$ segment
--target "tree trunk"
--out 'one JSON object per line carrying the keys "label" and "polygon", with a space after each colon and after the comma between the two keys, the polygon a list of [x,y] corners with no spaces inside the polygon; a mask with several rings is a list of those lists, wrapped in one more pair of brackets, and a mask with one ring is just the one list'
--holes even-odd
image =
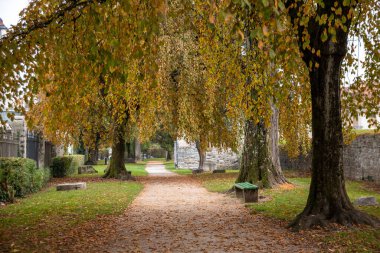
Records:
{"label": "tree trunk", "polygon": [[90,148],[88,152],[88,158],[86,162],[84,163],[87,165],[95,165],[97,164],[96,151],[94,148]]}
{"label": "tree trunk", "polygon": [[96,165],[98,160],[99,151],[99,147],[100,135],[98,134],[96,135],[95,146],[93,148],[89,148],[88,155],[88,159],[85,164],[88,165]]}
{"label": "tree trunk", "polygon": [[131,179],[131,175],[127,172],[125,165],[124,157],[125,153],[125,142],[124,131],[123,126],[118,126],[114,134],[112,148],[112,156],[110,162],[110,163],[104,176],[104,178],[114,178],[126,180]]}
{"label": "tree trunk", "polygon": [[334,43],[331,41],[324,43],[325,45],[321,47],[322,56],[319,60],[319,68],[314,68],[309,72],[311,84],[312,106],[312,175],[310,189],[307,204],[305,208],[290,225],[297,230],[317,226],[324,226],[330,223],[338,223],[343,225],[364,224],[375,225],[378,221],[366,214],[355,209],[350,201],[345,188],[345,184],[342,160],[343,141],[340,102],[340,74],[341,64],[346,53],[347,41],[347,33],[342,37],[338,37],[338,42]]}
{"label": "tree trunk", "polygon": [[287,182],[282,172],[279,159],[278,138],[278,110],[272,105],[273,114],[271,118],[271,125],[268,129],[261,121],[257,125],[251,120],[246,120],[245,125],[244,144],[239,175],[236,182],[248,182],[257,184],[263,187],[272,187],[276,185],[285,183]]}
{"label": "tree trunk", "polygon": [[170,151],[165,151],[167,152],[166,159],[168,161],[172,159],[172,156]]}
{"label": "tree trunk", "polygon": [[200,142],[201,141],[196,141],[196,146],[198,153],[199,157],[199,161],[198,170],[203,171],[204,169],[204,163],[206,159],[206,151],[202,149]]}
{"label": "tree trunk", "polygon": [[141,144],[139,140],[138,139],[137,137],[135,140],[135,160],[137,161],[141,161]]}

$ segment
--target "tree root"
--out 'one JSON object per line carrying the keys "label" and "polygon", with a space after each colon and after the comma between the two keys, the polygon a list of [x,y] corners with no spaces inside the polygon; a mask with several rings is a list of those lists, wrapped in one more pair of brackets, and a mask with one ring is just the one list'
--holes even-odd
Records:
{"label": "tree root", "polygon": [[124,170],[117,174],[111,174],[109,169],[107,169],[105,173],[102,177],[105,178],[111,178],[123,180],[123,181],[126,180],[136,181],[136,178],[132,176],[130,172],[126,170]]}
{"label": "tree root", "polygon": [[298,215],[295,220],[288,225],[288,228],[290,228],[294,231],[316,228],[317,227],[327,227],[333,224],[338,224],[349,227],[355,225],[368,225],[376,228],[380,227],[380,220],[377,218],[368,214],[362,212],[355,209],[349,210],[344,210],[337,212],[332,216],[330,216],[323,214],[309,214],[305,211]]}

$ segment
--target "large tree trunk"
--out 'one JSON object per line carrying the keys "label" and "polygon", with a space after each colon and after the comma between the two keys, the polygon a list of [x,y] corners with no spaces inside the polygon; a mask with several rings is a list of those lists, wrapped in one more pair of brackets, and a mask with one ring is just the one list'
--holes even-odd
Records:
{"label": "large tree trunk", "polygon": [[124,127],[119,125],[114,133],[112,148],[112,155],[109,166],[108,167],[104,176],[106,178],[114,178],[126,180],[131,179],[130,175],[127,171],[125,165],[124,157],[125,153],[125,144]]}
{"label": "large tree trunk", "polygon": [[166,157],[167,162],[168,161],[172,159],[172,156],[170,151],[165,151],[167,152]]}
{"label": "large tree trunk", "polygon": [[257,125],[251,120],[247,120],[245,123],[244,144],[241,162],[241,167],[236,182],[251,182],[263,187],[272,187],[276,185],[285,183],[287,182],[282,172],[279,159],[278,138],[278,111],[273,105],[273,114],[271,118],[271,125],[268,129],[261,121]]}
{"label": "large tree trunk", "polygon": [[334,43],[331,41],[326,42],[321,48],[322,57],[319,60],[319,68],[313,68],[310,72],[312,103],[312,133],[313,138],[312,143],[312,176],[309,194],[307,204],[305,208],[290,225],[296,229],[310,228],[316,226],[324,226],[330,223],[338,223],[343,225],[362,224],[366,224],[375,225],[376,221],[368,215],[355,209],[350,201],[345,188],[345,183],[342,162],[342,150],[343,146],[342,127],[340,101],[340,74],[341,64],[346,53],[347,41],[347,35],[342,32],[337,34],[338,42]]}
{"label": "large tree trunk", "polygon": [[99,147],[100,135],[98,134],[96,134],[95,146],[91,148],[89,148],[88,154],[88,158],[85,164],[88,165],[96,165],[98,160],[99,151]]}
{"label": "large tree trunk", "polygon": [[139,140],[138,139],[137,137],[135,140],[135,160],[137,161],[141,161],[141,144]]}
{"label": "large tree trunk", "polygon": [[201,144],[200,141],[196,141],[196,146],[198,153],[199,157],[199,161],[198,170],[203,171],[204,169],[204,163],[206,159],[206,151],[204,150],[203,149]]}

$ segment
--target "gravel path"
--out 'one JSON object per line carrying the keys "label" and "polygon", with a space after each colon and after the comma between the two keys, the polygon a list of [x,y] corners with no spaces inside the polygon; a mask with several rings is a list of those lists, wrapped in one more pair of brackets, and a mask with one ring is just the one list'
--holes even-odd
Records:
{"label": "gravel path", "polygon": [[[187,176],[180,176],[162,171],[156,176],[152,175],[138,179],[144,184],[144,189],[123,214],[118,216],[101,216],[97,219],[79,226],[68,233],[61,234],[58,241],[56,235],[51,242],[41,245],[40,252],[181,252],[293,252],[318,252],[317,241],[312,239],[314,235],[310,233],[293,233],[286,229],[284,223],[277,220],[272,220],[260,215],[252,215],[239,200],[225,194],[207,192],[197,180]],[[152,166],[152,171],[158,172],[158,167]]]}
{"label": "gravel path", "polygon": [[143,191],[119,219],[115,232],[115,240],[109,241],[104,250],[108,252],[316,252],[315,248],[299,234],[293,233],[263,216],[249,214],[248,209],[236,199],[223,194],[209,192],[196,181],[188,177],[181,176],[165,177],[149,177],[144,180],[145,187]]}
{"label": "gravel path", "polygon": [[151,177],[152,176],[175,176],[176,174],[170,171],[166,170],[164,165],[162,163],[158,162],[148,162],[145,169]]}

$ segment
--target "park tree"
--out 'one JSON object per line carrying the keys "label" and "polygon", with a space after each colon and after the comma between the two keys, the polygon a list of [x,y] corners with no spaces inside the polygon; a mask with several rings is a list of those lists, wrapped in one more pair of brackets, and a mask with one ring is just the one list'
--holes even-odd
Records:
{"label": "park tree", "polygon": [[[378,3],[370,1],[289,1],[259,1],[252,3],[248,1],[220,3],[213,2],[209,3],[198,2],[199,6],[207,8],[203,15],[208,17],[209,23],[205,31],[211,34],[211,38],[218,37],[215,33],[215,21],[234,23],[233,30],[244,40],[245,36],[242,22],[237,17],[244,14],[247,8],[256,10],[259,20],[254,29],[249,33],[248,38],[255,40],[255,46],[261,50],[263,54],[268,56],[266,64],[256,65],[256,70],[250,76],[254,76],[268,69],[268,65],[273,64],[273,59],[280,59],[293,62],[293,66],[286,64],[287,68],[280,67],[279,72],[287,72],[286,76],[301,77],[302,71],[306,71],[308,78],[303,78],[293,84],[294,88],[287,91],[297,90],[301,85],[301,95],[308,91],[311,97],[312,117],[312,179],[308,201],[304,211],[295,219],[291,226],[296,229],[318,226],[324,226],[330,223],[339,223],[344,225],[359,224],[378,225],[378,220],[355,209],[349,199],[345,187],[342,163],[342,152],[343,144],[341,106],[341,85],[342,63],[347,52],[347,44],[348,36],[356,33],[363,37],[367,53],[371,54],[368,65],[367,84],[365,88],[358,89],[370,93],[373,98],[378,97],[379,93],[377,78],[378,74],[374,67],[378,62],[376,43],[378,39],[378,29],[370,30],[380,22],[376,17],[380,9]],[[299,101],[299,96],[282,96],[288,85],[281,86],[272,81],[267,81],[264,86],[255,91],[263,93],[269,90],[264,99],[273,98],[284,101],[288,100]],[[241,103],[237,103],[242,108],[248,108],[248,117],[253,112],[265,120],[271,116],[270,110],[264,110],[265,106],[260,109],[260,99],[250,99],[253,110]],[[250,94],[252,90],[244,81],[248,78],[244,78],[237,83],[243,88],[236,88],[230,98],[239,100]],[[361,103],[365,114],[370,113],[377,115],[379,112],[378,99]],[[354,23],[359,24],[363,23],[367,30],[358,32],[351,27]],[[216,45],[207,41],[205,45],[208,53]],[[284,50],[285,44],[291,50]],[[213,60],[221,58],[208,57]],[[255,65],[251,65],[245,64],[248,68]],[[240,80],[235,75],[234,80]],[[250,83],[255,83],[253,78]],[[207,48],[207,44],[212,45]]]}
{"label": "park tree", "polygon": [[168,94],[167,98],[162,105],[163,112],[160,117],[164,130],[174,137],[183,137],[187,142],[195,143],[199,156],[199,164],[198,169],[203,170],[203,167],[207,151],[211,146],[222,149],[231,148],[236,150],[238,143],[236,136],[239,128],[229,120],[226,114],[226,100],[223,86],[215,87],[208,86],[208,71],[203,59],[200,44],[202,28],[197,26],[199,14],[194,10],[194,4],[190,1],[168,1],[168,13],[167,17],[161,25],[161,34],[160,38],[161,44],[159,55],[159,81],[164,89],[163,93]]}
{"label": "park tree", "polygon": [[[79,135],[75,132],[80,128],[83,133],[92,133],[99,125],[105,127],[104,134],[112,143],[113,149],[112,158],[105,177],[128,178],[124,164],[125,140],[130,137],[136,124],[141,124],[141,136],[145,138],[154,131],[156,100],[159,88],[155,78],[157,66],[154,56],[158,46],[156,42],[159,19],[164,11],[160,1],[155,2],[147,1],[141,3],[118,1],[70,1],[62,3],[53,3],[49,1],[33,1],[23,13],[19,24],[11,29],[6,38],[1,41],[1,64],[5,74],[1,81],[2,87],[17,87],[12,89],[24,88],[22,92],[32,111],[34,104],[41,105],[39,112],[45,114],[44,129],[48,135],[66,138]],[[42,102],[35,101],[35,94],[41,94]],[[101,109],[94,114],[88,113],[91,108]],[[60,124],[68,126],[65,130],[59,129]],[[45,117],[51,112],[52,118]],[[43,8],[45,12],[38,12]]]}
{"label": "park tree", "polygon": [[[366,214],[355,209],[348,197],[345,187],[342,159],[343,137],[342,131],[341,100],[341,83],[342,63],[347,53],[348,40],[352,26],[363,20],[372,19],[373,24],[379,24],[378,18],[373,17],[380,11],[379,4],[371,1],[315,1],[308,2],[287,0],[285,4],[295,33],[303,61],[308,67],[311,87],[312,109],[312,143],[313,147],[312,168],[312,178],[308,200],[304,211],[293,221],[292,226],[296,228],[306,228],[318,225],[325,225],[330,222],[336,222],[344,225],[357,224],[366,224],[373,225],[379,222]],[[364,36],[368,44],[372,42],[368,36]],[[371,84],[367,88],[378,94],[378,90],[371,90]],[[379,108],[373,109],[378,113]]]}
{"label": "park tree", "polygon": [[[230,8],[229,13],[213,12],[209,9],[207,3],[199,2],[197,6],[200,16],[206,17],[197,23],[202,31],[201,38],[201,53],[207,69],[208,87],[219,90],[215,95],[223,98],[221,101],[230,122],[235,122],[235,127],[242,130],[244,138],[241,146],[242,152],[240,172],[236,182],[242,182],[246,181],[260,184],[265,187],[270,187],[287,182],[281,170],[279,159],[279,128],[287,131],[281,130],[284,141],[288,150],[293,152],[293,156],[298,154],[300,146],[306,147],[308,145],[301,145],[309,129],[309,115],[305,112],[310,111],[310,97],[300,85],[306,78],[306,72],[302,68],[295,74],[288,74],[288,70],[300,63],[300,58],[294,57],[293,62],[283,57],[275,57],[274,49],[264,47],[263,39],[274,44],[276,51],[282,51],[284,56],[294,52],[297,57],[297,46],[276,44],[277,38],[288,31],[284,30],[279,34],[268,36],[270,26],[266,28],[266,37],[262,33],[260,39],[252,35],[261,31],[264,24],[259,11],[244,5],[233,7],[221,4],[220,9]],[[293,114],[287,113],[290,117],[279,117],[278,110],[291,109],[298,112]],[[296,120],[303,124],[293,124]],[[301,114],[306,117],[295,118]],[[290,134],[287,130],[295,130]],[[304,134],[297,134],[297,131]]]}

